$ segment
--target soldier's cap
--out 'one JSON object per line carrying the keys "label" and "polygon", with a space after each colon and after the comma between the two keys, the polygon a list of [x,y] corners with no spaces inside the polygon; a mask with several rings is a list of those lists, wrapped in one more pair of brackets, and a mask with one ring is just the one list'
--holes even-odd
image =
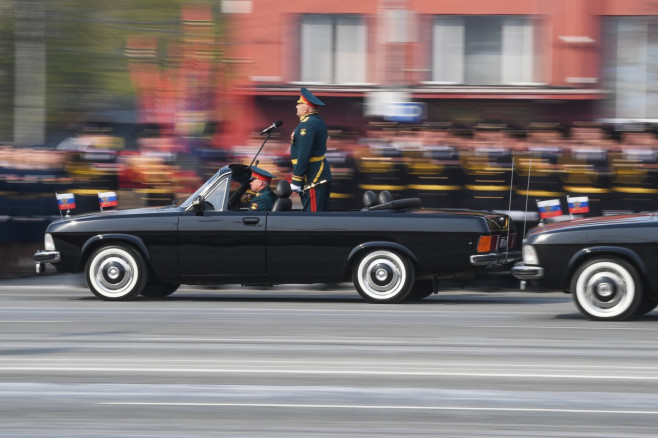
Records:
{"label": "soldier's cap", "polygon": [[250,181],[257,179],[261,180],[267,183],[270,183],[274,177],[271,173],[265,170],[255,166],[251,166],[252,175]]}
{"label": "soldier's cap", "polygon": [[315,96],[306,88],[301,88],[301,94],[299,99],[296,103],[303,103],[312,106],[324,106],[325,104],[319,99]]}

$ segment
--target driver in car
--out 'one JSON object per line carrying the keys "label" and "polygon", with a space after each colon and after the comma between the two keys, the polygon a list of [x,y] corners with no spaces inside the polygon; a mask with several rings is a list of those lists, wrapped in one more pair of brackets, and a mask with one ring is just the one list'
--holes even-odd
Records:
{"label": "driver in car", "polygon": [[271,190],[270,185],[274,175],[263,169],[253,166],[251,166],[252,174],[250,181],[250,188],[255,194],[251,201],[249,209],[252,210],[267,211],[271,210],[276,199],[275,193]]}

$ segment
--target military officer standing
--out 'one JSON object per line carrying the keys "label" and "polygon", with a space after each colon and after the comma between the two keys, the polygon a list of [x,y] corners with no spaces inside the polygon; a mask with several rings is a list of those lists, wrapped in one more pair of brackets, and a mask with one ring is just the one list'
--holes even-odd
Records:
{"label": "military officer standing", "polygon": [[296,109],[300,122],[291,136],[291,147],[290,151],[293,168],[293,173],[291,181],[291,190],[299,193],[304,211],[327,211],[329,207],[331,173],[328,162],[325,156],[327,148],[327,128],[323,120],[318,113],[318,107],[325,104],[305,88],[301,88],[301,95],[297,103]]}
{"label": "military officer standing", "polygon": [[254,166],[251,167],[252,175],[250,182],[250,188],[255,194],[251,201],[249,209],[253,210],[270,211],[276,199],[276,196],[270,188],[270,183],[273,177],[273,175],[267,171]]}

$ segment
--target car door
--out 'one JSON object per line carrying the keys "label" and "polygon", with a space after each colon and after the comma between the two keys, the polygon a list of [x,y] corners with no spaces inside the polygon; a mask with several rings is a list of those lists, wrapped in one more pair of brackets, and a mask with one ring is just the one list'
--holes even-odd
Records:
{"label": "car door", "polygon": [[345,270],[345,264],[350,251],[365,239],[370,224],[363,220],[359,221],[353,217],[356,212],[315,212],[293,211],[291,212],[272,212],[268,218],[267,251],[268,272],[270,276],[283,282],[305,282],[340,281]]}
{"label": "car door", "polygon": [[267,217],[267,212],[245,210],[227,211],[225,206],[230,186],[230,175],[226,175],[205,198],[207,203],[205,210],[199,212],[187,211],[180,216],[178,230],[178,258],[182,277],[199,281],[240,282],[257,281],[266,275],[265,233]]}

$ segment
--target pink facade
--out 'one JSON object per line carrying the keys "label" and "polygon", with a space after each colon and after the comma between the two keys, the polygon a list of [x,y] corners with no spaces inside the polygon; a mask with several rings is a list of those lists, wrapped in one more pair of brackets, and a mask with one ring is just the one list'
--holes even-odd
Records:
{"label": "pink facade", "polygon": [[[294,124],[294,98],[301,86],[306,86],[331,104],[328,123],[354,126],[366,125],[370,118],[361,109],[372,94],[383,89],[405,90],[410,101],[427,104],[426,120],[456,120],[472,121],[494,119],[522,124],[534,121],[569,121],[621,116],[602,112],[611,90],[602,77],[605,55],[603,36],[606,17],[658,16],[658,4],[641,0],[402,0],[365,0],[349,2],[301,2],[297,0],[237,0],[229,3],[242,3],[243,13],[227,14],[231,42],[227,55],[232,62],[234,103],[230,111],[224,111],[224,121],[240,127],[242,137],[277,118]],[[333,42],[333,60],[327,61],[334,70],[333,76],[315,72],[323,67],[322,43],[316,54],[312,45],[315,40]],[[502,36],[500,45],[490,47],[486,31]],[[339,65],[340,57],[350,60],[351,66]],[[357,18],[343,26],[345,16]],[[304,39],[310,35],[315,39],[309,43]],[[354,34],[340,34],[346,29]]]}

